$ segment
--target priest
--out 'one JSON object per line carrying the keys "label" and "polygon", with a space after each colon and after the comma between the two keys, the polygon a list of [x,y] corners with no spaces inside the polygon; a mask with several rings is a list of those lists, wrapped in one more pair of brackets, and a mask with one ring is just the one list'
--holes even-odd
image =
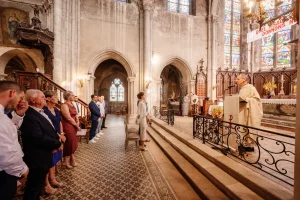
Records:
{"label": "priest", "polygon": [[[243,74],[241,74],[236,78],[236,82],[240,87],[241,88],[239,93],[240,99],[241,97],[242,102],[240,102],[239,115],[239,122],[244,125],[257,128],[260,128],[260,126],[263,115],[262,103],[259,95],[255,87],[247,82],[247,76]],[[252,146],[256,138],[250,137],[250,135],[246,135],[244,136],[245,146],[246,146],[248,151],[253,151],[254,149]]]}

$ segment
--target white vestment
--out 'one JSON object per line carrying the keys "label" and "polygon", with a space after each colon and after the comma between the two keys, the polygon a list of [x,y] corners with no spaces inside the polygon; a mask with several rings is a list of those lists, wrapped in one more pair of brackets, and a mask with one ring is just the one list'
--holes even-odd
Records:
{"label": "white vestment", "polygon": [[186,95],[183,99],[182,110],[182,116],[187,116],[188,115],[188,111],[190,102],[190,98],[187,96]]}
{"label": "white vestment", "polygon": [[138,104],[138,113],[139,119],[140,135],[140,140],[144,141],[147,140],[147,134],[146,130],[148,126],[147,121],[147,117],[148,113],[146,107],[146,105],[144,101],[140,101]]}
{"label": "white vestment", "polygon": [[253,85],[249,84],[245,84],[247,85],[242,86],[239,93],[240,98],[246,101],[247,103],[240,102],[239,116],[239,119],[240,123],[249,126],[257,128],[261,127],[260,126],[263,115],[263,112],[261,100],[259,95],[256,89]]}

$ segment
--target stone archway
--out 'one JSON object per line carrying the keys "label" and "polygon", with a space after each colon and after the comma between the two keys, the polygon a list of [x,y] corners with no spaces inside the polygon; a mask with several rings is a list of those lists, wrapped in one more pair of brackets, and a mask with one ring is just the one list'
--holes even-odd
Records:
{"label": "stone archway", "polygon": [[25,71],[34,72],[40,71],[42,74],[44,71],[44,58],[42,54],[39,50],[28,49],[22,48],[4,47],[0,47],[0,78],[2,78],[6,76],[5,72],[5,68],[6,66],[12,58],[16,58],[17,57],[23,64],[25,68]]}
{"label": "stone archway", "polygon": [[151,100],[152,106],[160,107],[160,102],[161,90],[162,84],[161,75],[163,71],[166,67],[171,66],[175,67],[180,72],[181,78],[181,82],[187,89],[186,93],[187,92],[193,92],[194,94],[195,88],[195,82],[193,79],[193,73],[188,63],[182,59],[178,57],[173,57],[161,63],[164,63],[158,67],[155,71],[153,78],[155,80],[152,80],[153,83],[151,87],[152,90],[151,95]]}
{"label": "stone archway", "polygon": [[89,95],[90,96],[93,92],[94,94],[94,86],[95,73],[98,66],[105,61],[111,59],[116,61],[121,64],[124,68],[125,69],[128,82],[128,95],[127,99],[128,105],[128,114],[134,114],[134,89],[135,73],[132,66],[129,61],[129,60],[125,58],[122,54],[114,50],[108,50],[98,54],[93,58],[88,67],[86,73],[90,75],[91,77],[89,81],[89,86],[87,90],[86,91],[86,99],[90,99]]}

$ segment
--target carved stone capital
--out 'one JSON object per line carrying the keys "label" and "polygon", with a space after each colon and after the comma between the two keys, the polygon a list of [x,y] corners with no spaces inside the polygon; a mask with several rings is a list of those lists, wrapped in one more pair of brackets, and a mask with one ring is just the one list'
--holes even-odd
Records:
{"label": "carved stone capital", "polygon": [[134,81],[136,77],[128,77],[127,79],[130,83],[134,82]]}
{"label": "carved stone capital", "polygon": [[135,0],[135,2],[138,8],[139,12],[143,12],[144,8],[143,7],[143,1],[141,0]]}
{"label": "carved stone capital", "polygon": [[144,10],[149,10],[149,11],[153,9],[154,5],[154,1],[152,0],[143,0],[143,6]]}

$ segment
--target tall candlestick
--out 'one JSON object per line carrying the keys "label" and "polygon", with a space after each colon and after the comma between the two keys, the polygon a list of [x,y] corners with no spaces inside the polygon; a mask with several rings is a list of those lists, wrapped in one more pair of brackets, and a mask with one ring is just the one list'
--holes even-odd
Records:
{"label": "tall candlestick", "polygon": [[272,85],[274,82],[274,77],[272,77]]}
{"label": "tall candlestick", "polygon": [[283,82],[284,81],[283,74],[281,77],[281,82]]}

